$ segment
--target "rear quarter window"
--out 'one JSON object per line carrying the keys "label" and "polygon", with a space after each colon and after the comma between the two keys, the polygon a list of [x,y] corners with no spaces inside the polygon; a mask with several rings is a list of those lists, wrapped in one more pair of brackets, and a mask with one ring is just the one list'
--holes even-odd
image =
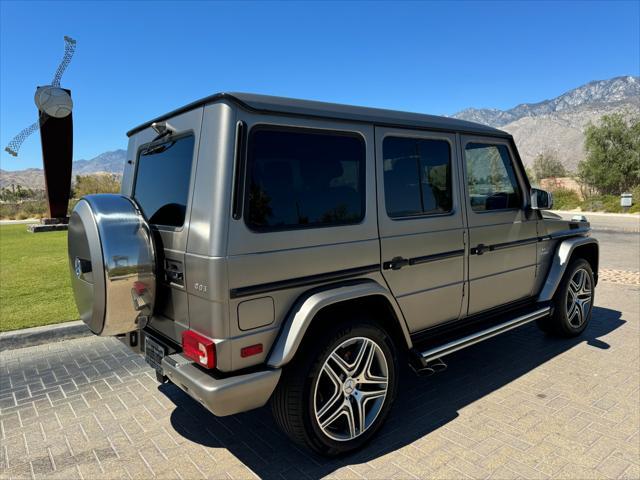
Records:
{"label": "rear quarter window", "polygon": [[143,147],[139,154],[133,196],[141,208],[146,219],[152,224],[173,227],[181,227],[184,223],[189,190],[194,146],[194,136],[190,135],[148,147]]}
{"label": "rear quarter window", "polygon": [[364,140],[358,135],[339,132],[329,132],[306,129],[269,127],[255,127],[249,134],[247,157],[247,195],[245,221],[251,229],[259,231],[284,230],[360,223],[365,216],[365,167],[366,157]]}

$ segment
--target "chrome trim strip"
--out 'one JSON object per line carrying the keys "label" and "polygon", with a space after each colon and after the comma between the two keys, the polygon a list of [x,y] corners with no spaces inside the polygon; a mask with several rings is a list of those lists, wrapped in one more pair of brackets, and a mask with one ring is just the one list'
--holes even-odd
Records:
{"label": "chrome trim strip", "polygon": [[433,360],[455,352],[462,349],[488,339],[505,332],[550,314],[551,307],[547,306],[533,312],[520,316],[508,321],[479,332],[452,341],[445,344],[425,351],[420,354],[424,362],[428,362]]}

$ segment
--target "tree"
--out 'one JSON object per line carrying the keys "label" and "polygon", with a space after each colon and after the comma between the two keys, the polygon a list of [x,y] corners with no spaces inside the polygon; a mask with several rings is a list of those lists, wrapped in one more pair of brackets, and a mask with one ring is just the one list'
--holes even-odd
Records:
{"label": "tree", "polygon": [[586,185],[596,189],[603,194],[619,194],[630,190],[634,187],[640,185],[640,117],[632,117],[627,120],[622,112],[603,116],[600,120],[599,125],[589,124],[585,131],[585,150],[587,154],[586,159],[581,162],[578,167],[579,178]]}
{"label": "tree", "polygon": [[567,177],[567,172],[564,166],[557,157],[556,153],[548,152],[544,152],[537,155],[532,165],[533,173],[536,180],[539,181],[543,179],[550,178]]}

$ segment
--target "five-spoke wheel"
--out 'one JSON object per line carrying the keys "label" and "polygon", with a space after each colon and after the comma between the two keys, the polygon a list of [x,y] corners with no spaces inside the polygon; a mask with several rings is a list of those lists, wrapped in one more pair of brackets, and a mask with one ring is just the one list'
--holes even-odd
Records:
{"label": "five-spoke wheel", "polygon": [[354,337],[343,342],[334,349],[324,362],[314,389],[314,414],[321,429],[330,438],[337,441],[352,440],[366,431],[374,422],[381,410],[387,393],[388,381],[388,368],[385,356],[381,348],[371,339],[364,337]]}
{"label": "five-spoke wheel", "polygon": [[577,328],[581,327],[588,317],[591,309],[593,290],[592,281],[592,277],[588,271],[584,268],[578,268],[573,274],[568,284],[566,300],[566,312],[567,318],[570,324]]}
{"label": "five-spoke wheel", "polygon": [[302,354],[285,370],[271,400],[274,417],[281,428],[294,440],[307,446],[324,455],[339,455],[359,448],[374,434],[384,421],[391,407],[397,387],[397,362],[395,346],[389,334],[373,322],[360,319],[345,322],[315,332],[304,346]]}
{"label": "five-spoke wheel", "polygon": [[540,328],[546,332],[566,337],[573,337],[579,335],[587,326],[591,317],[593,307],[595,282],[592,268],[589,262],[583,258],[575,258],[569,264],[553,298],[553,311],[552,315],[537,321]]}

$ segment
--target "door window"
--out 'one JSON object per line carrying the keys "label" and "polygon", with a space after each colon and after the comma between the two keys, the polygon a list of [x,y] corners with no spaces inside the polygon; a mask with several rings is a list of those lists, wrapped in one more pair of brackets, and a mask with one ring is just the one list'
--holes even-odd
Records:
{"label": "door window", "polygon": [[329,132],[295,128],[257,127],[250,132],[247,163],[248,177],[248,206],[245,218],[247,223],[252,229],[260,231],[281,230],[360,223],[365,215],[365,167],[366,157],[364,140],[360,136],[339,132]]}
{"label": "door window", "polygon": [[472,209],[477,212],[520,208],[522,204],[522,196],[508,150],[505,145],[496,145],[481,143],[468,143],[465,148],[465,157],[466,161],[468,190]]}
{"label": "door window", "polygon": [[387,136],[383,142],[383,159],[385,202],[387,213],[392,218],[416,215],[449,213],[452,208],[451,166],[450,144],[443,140],[422,139]]}

